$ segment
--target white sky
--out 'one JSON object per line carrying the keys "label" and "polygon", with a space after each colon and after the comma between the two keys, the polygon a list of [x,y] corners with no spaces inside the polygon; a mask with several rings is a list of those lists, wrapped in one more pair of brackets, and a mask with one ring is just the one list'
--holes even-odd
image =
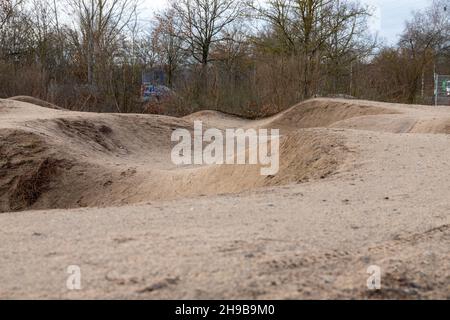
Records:
{"label": "white sky", "polygon": [[362,0],[362,2],[372,6],[375,10],[371,25],[372,31],[378,31],[379,37],[386,39],[387,43],[392,44],[397,42],[400,34],[403,32],[406,20],[411,18],[414,11],[417,11],[425,8],[431,4],[431,0]]}
{"label": "white sky", "polygon": [[[393,44],[397,42],[399,34],[403,31],[405,20],[410,18],[413,11],[417,11],[426,7],[431,3],[431,0],[359,0],[363,3],[365,3],[371,6],[375,9],[375,15],[372,19],[371,24],[372,31],[377,31],[380,37],[386,40],[388,44]],[[145,19],[150,19],[151,12],[163,8],[166,4],[168,0],[142,0],[145,8],[144,14],[148,17],[141,17]]]}

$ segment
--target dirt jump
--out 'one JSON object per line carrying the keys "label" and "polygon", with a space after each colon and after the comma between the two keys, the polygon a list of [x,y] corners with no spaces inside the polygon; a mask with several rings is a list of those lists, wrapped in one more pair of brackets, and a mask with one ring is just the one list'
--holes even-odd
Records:
{"label": "dirt jump", "polygon": [[[358,100],[328,99],[310,99],[268,119],[248,120],[213,111],[203,111],[183,118],[149,115],[104,114],[73,112],[30,97],[18,97],[0,101],[0,298],[36,298],[219,299],[407,299],[450,299],[450,107],[411,106]],[[280,129],[280,170],[275,176],[261,176],[258,165],[234,165],[175,166],[171,160],[172,132],[180,128],[193,131],[194,121],[203,121],[206,126],[223,130],[229,128]],[[82,290],[71,291],[66,288],[67,268],[70,264],[80,266],[83,275]],[[367,268],[374,265],[382,269],[382,290],[370,291],[367,287]]]}

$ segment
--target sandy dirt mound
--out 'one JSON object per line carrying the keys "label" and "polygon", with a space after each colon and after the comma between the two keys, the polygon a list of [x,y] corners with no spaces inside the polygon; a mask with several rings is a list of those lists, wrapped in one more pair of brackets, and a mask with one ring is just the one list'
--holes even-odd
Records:
{"label": "sandy dirt mound", "polygon": [[335,123],[348,119],[353,119],[364,116],[371,116],[385,114],[392,114],[397,112],[394,110],[378,106],[362,104],[357,101],[351,101],[336,99],[314,99],[299,104],[271,118],[261,121],[261,126],[269,128],[280,128],[285,130],[289,130],[303,128],[328,127]]}
{"label": "sandy dirt mound", "polygon": [[268,118],[255,121],[250,121],[231,115],[226,114],[216,111],[207,110],[198,112],[183,118],[188,121],[202,121],[213,127],[224,128],[247,127],[276,128],[288,131],[304,128],[310,128],[327,127],[348,119],[352,123],[357,118],[366,116],[383,115],[383,114],[390,115],[400,112],[399,111],[388,107],[369,102],[364,102],[357,100],[329,99],[320,98],[306,101],[298,104],[279,114]]}
{"label": "sandy dirt mound", "polygon": [[449,117],[442,119],[436,118],[429,120],[420,121],[416,122],[412,129],[409,131],[412,133],[428,133],[433,134],[437,133],[444,134],[450,134],[450,117]]}
{"label": "sandy dirt mound", "polygon": [[[27,120],[18,127],[16,123],[9,123],[9,128],[0,129],[0,152],[2,156],[0,164],[0,212],[33,209],[74,208],[113,205],[125,205],[148,201],[173,199],[248,191],[264,187],[304,182],[316,179],[324,179],[336,170],[345,157],[344,143],[338,134],[321,130],[308,130],[292,131],[281,138],[281,161],[279,175],[266,177],[260,174],[261,167],[257,165],[208,166],[177,168],[171,164],[171,133],[178,128],[193,129],[192,123],[179,119],[157,116],[132,116],[84,114],[64,112],[48,115],[47,119]],[[16,106],[13,112],[17,115],[21,113],[21,105]]]}
{"label": "sandy dirt mound", "polygon": [[60,110],[65,110],[65,109],[43,100],[36,98],[28,96],[15,96],[8,99],[10,100],[28,103],[31,104],[46,108]]}
{"label": "sandy dirt mound", "polygon": [[233,115],[227,114],[218,111],[206,110],[204,111],[197,112],[182,118],[185,120],[191,122],[197,121],[201,121],[207,123],[211,127],[226,129],[227,128],[239,128],[244,126],[248,124],[248,121],[239,117]]}
{"label": "sandy dirt mound", "polygon": [[[399,105],[355,100],[317,99],[300,104],[277,116],[255,122],[207,112],[183,119],[157,116],[80,113],[50,109],[12,100],[0,100],[0,213],[0,258],[0,298],[133,299],[449,299],[450,221],[450,139],[449,130],[450,108]],[[196,166],[176,167],[170,160],[172,131],[179,128],[191,130],[195,119],[203,119],[207,126],[281,129],[280,172],[273,176],[261,177],[258,166]],[[82,291],[66,290],[67,267],[76,264],[82,271]],[[382,290],[372,291],[367,289],[368,266],[380,266]]]}
{"label": "sandy dirt mound", "polygon": [[[173,171],[155,173],[159,176],[157,180],[147,179],[132,197],[136,203],[145,198],[149,200],[163,200],[180,198],[244,192],[266,187],[279,186],[306,182],[326,178],[333,174],[346,157],[347,152],[344,141],[340,135],[322,130],[301,130],[282,137],[280,143],[280,166],[278,174],[271,176],[261,176],[261,165],[232,165],[210,166]],[[146,195],[142,194],[142,190],[148,190]]]}
{"label": "sandy dirt mound", "polygon": [[[140,189],[140,184],[163,168],[167,170],[171,169],[170,154],[171,149],[170,138],[173,130],[184,127],[189,128],[189,124],[179,119],[156,116],[109,115],[86,114],[67,112],[45,112],[42,108],[38,119],[33,119],[26,110],[32,105],[27,104],[23,105],[4,100],[6,105],[0,106],[8,115],[0,125],[0,211],[12,211],[33,208],[71,208],[83,206],[102,206],[114,203],[130,203],[123,199]],[[144,190],[143,194],[152,194],[152,190]],[[140,197],[140,202],[147,199]]]}
{"label": "sandy dirt mound", "polygon": [[338,111],[339,116],[333,120],[337,120],[340,116],[342,118],[337,121],[333,121],[327,127],[334,128],[338,128],[381,132],[400,133],[439,134],[450,134],[450,111],[448,107],[435,107],[414,105],[391,104],[369,101],[355,100],[356,106],[350,102],[346,103],[339,103],[339,101],[331,100],[332,105],[338,105],[338,108],[350,109],[355,113],[350,115],[346,112],[341,113]]}
{"label": "sandy dirt mound", "polygon": [[[7,114],[0,123],[0,212],[34,209],[46,209],[122,205],[127,205],[136,203],[250,191],[261,188],[286,185],[324,179],[336,172],[349,154],[340,128],[403,133],[448,133],[450,122],[438,115],[430,115],[424,119],[420,109],[357,101],[318,99],[302,103],[274,117],[256,121],[250,121],[212,111],[204,111],[182,119],[160,116],[122,115],[82,113],[54,110],[10,100],[0,101],[0,113]],[[281,130],[280,169],[277,175],[267,177],[260,174],[261,167],[256,165],[201,166],[180,168],[172,164],[170,155],[173,145],[170,140],[173,129],[184,128],[193,131],[193,120],[205,121],[206,126],[223,129],[240,127],[249,128],[272,128]]]}
{"label": "sandy dirt mound", "polygon": [[42,194],[50,190],[50,183],[58,175],[58,171],[65,166],[63,160],[57,160],[51,156],[48,146],[42,139],[35,135],[24,131],[4,130],[0,130],[0,137],[0,211],[9,211],[22,210],[33,206],[40,198]]}

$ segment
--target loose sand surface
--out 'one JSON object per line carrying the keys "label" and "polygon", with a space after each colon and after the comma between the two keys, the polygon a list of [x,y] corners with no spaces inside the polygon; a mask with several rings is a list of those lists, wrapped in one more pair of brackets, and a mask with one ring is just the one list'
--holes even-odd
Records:
{"label": "loose sand surface", "polygon": [[[162,299],[450,299],[450,108],[400,105],[356,100],[318,99],[307,101],[271,118],[251,121],[211,111],[197,113],[182,119],[161,116],[102,114],[70,112],[28,97],[0,100],[0,299],[93,298]],[[281,130],[280,171],[276,176],[262,177],[258,166],[175,166],[170,160],[172,131],[181,128],[192,130],[194,120],[202,120],[208,128],[265,128]],[[67,268],[70,264],[80,266],[82,275],[82,291],[69,291],[66,286]],[[382,269],[382,290],[367,290],[367,268],[374,264]]]}

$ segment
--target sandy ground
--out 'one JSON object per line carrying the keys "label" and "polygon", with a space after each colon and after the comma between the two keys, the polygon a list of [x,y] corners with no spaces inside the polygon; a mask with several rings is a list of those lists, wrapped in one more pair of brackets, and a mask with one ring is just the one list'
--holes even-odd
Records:
{"label": "sandy ground", "polygon": [[[0,100],[0,236],[0,299],[30,298],[224,299],[450,299],[450,108],[398,105],[361,101],[319,99],[306,102],[270,119],[248,121],[212,112],[201,113],[183,119],[134,115],[99,115],[50,109],[19,101]],[[283,130],[281,169],[277,177],[261,178],[257,167],[249,166],[176,168],[170,161],[170,133],[178,127],[191,129],[196,118],[217,127],[277,128]],[[66,285],[68,265],[79,265],[82,273],[82,291],[68,291]],[[378,265],[382,271],[382,291],[367,290],[367,267]]]}

